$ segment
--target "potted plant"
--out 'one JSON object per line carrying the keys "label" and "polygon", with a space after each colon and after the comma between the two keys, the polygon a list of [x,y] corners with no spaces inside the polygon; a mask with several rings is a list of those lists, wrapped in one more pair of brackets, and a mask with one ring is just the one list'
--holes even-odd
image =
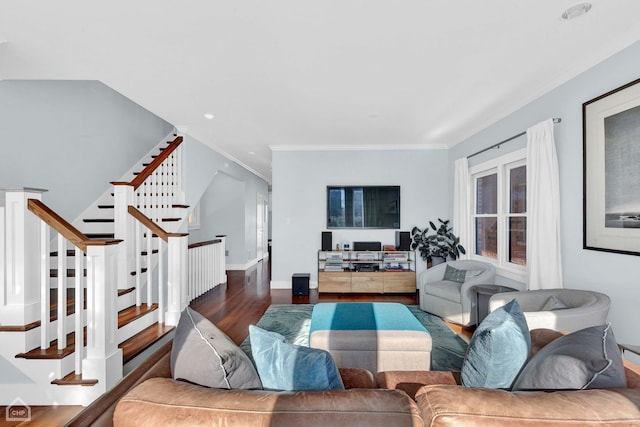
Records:
{"label": "potted plant", "polygon": [[[444,220],[437,218],[440,223],[438,227],[430,220],[429,225],[423,229],[414,226],[411,232],[412,240],[411,248],[418,251],[422,259],[426,261],[429,266],[433,265],[434,260],[440,259],[443,262],[449,259],[455,260],[462,254],[466,253],[465,249],[460,243],[460,239],[452,233],[452,229],[449,225],[450,220]],[[429,234],[431,230],[435,233]]]}

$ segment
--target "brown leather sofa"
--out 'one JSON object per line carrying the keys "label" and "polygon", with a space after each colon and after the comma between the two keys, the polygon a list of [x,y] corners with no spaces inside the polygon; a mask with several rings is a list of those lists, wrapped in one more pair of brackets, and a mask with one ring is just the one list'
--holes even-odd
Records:
{"label": "brown leather sofa", "polygon": [[[544,392],[540,391],[512,392],[498,390],[461,387],[457,373],[429,371],[399,371],[378,373],[375,377],[370,372],[359,369],[342,369],[341,374],[347,390],[303,392],[248,391],[211,389],[170,379],[169,365],[170,343],[155,354],[152,360],[129,375],[113,390],[99,399],[74,418],[68,425],[108,425],[123,426],[160,425],[317,426],[337,425],[364,426],[541,426],[640,426],[640,367],[625,361],[625,369],[628,385],[626,389],[610,389]],[[559,335],[555,331],[539,330],[532,332],[533,353]]]}

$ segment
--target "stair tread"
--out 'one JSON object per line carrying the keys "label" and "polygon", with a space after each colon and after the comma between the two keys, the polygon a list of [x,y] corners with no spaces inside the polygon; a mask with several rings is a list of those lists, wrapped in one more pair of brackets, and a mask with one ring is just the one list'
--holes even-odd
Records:
{"label": "stair tread", "polygon": [[[58,341],[57,339],[50,342],[50,347],[43,349],[38,347],[25,353],[20,353],[15,356],[16,358],[35,359],[61,359],[75,352],[75,332],[71,332],[67,334],[67,346],[63,349],[59,350],[57,347]],[[149,307],[145,304],[138,307],[134,305],[118,312],[118,329],[157,309],[158,305],[154,304]],[[84,341],[86,344],[86,327],[84,327]]]}
{"label": "stair tread", "polygon": [[146,328],[137,334],[126,340],[119,345],[123,352],[123,362],[127,363],[143,351],[152,345],[170,332],[175,327],[160,323],[156,323]]}
{"label": "stair tread", "polygon": [[114,233],[85,233],[85,236],[89,238],[90,239],[114,239],[115,235]]}
{"label": "stair tread", "polygon": [[[59,269],[55,268],[51,268],[50,271],[50,278],[58,278],[59,276],[58,271],[59,273]],[[67,275],[66,277],[70,278],[74,278],[76,277],[75,272],[75,268],[68,268],[67,271]],[[83,277],[86,277],[87,273],[87,269],[85,267],[83,270]]]}
{"label": "stair tread", "polygon": [[83,219],[83,222],[86,223],[114,223],[114,219],[112,218],[90,218],[88,219]]}
{"label": "stair tread", "polygon": [[118,329],[123,327],[150,312],[154,311],[158,308],[158,304],[153,304],[149,306],[143,304],[140,306],[133,305],[118,312]]}
{"label": "stair tread", "polygon": [[88,386],[92,386],[98,383],[98,379],[83,379],[82,374],[76,375],[74,371],[65,376],[61,379],[56,379],[50,382],[51,384],[60,385],[75,385]]}

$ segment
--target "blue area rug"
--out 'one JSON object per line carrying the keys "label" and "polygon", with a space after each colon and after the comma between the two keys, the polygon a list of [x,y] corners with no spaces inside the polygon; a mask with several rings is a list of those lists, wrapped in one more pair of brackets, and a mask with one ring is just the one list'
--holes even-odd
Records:
{"label": "blue area rug", "polygon": [[[432,370],[441,371],[460,370],[467,346],[466,342],[456,334],[438,317],[422,311],[417,305],[409,305],[408,308],[412,313],[428,330],[432,338]],[[313,308],[312,304],[276,304],[270,306],[256,325],[261,328],[279,333],[284,336],[289,343],[304,346],[309,346],[309,335],[311,316]],[[251,348],[248,336],[240,346],[251,358]]]}

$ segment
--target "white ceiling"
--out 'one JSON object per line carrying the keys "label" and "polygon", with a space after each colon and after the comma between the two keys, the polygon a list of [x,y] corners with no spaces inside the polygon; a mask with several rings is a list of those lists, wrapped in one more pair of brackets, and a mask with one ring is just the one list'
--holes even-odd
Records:
{"label": "white ceiling", "polygon": [[[116,0],[97,2],[82,0],[1,0],[0,5],[0,79],[98,79],[178,127],[270,181],[272,149],[449,147],[458,143],[605,58],[640,39],[640,0],[593,0],[591,13],[568,22],[559,17],[574,0],[233,0]],[[204,119],[204,113],[216,114],[213,120]]]}

